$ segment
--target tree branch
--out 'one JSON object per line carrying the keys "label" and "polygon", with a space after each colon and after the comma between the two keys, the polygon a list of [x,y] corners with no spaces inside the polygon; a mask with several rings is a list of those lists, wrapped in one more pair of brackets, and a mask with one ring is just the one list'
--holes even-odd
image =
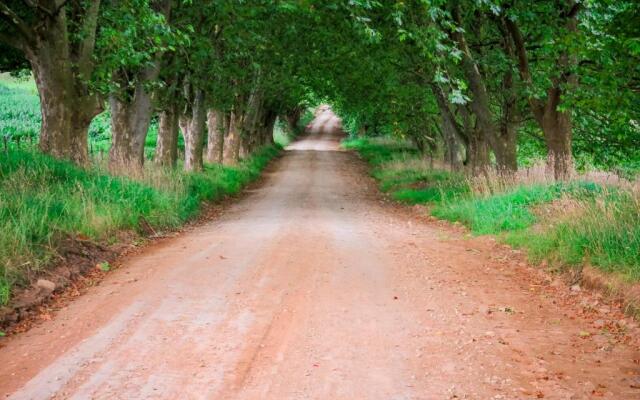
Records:
{"label": "tree branch", "polygon": [[45,14],[49,17],[53,17],[53,15],[52,11],[47,8],[40,3],[37,3],[32,0],[23,0],[23,1],[26,5],[44,13]]}
{"label": "tree branch", "polygon": [[53,16],[57,16],[65,5],[70,1],[68,0],[62,0],[59,4],[55,6],[55,9],[52,15]]}
{"label": "tree branch", "polygon": [[575,2],[569,10],[565,13],[563,13],[563,16],[568,19],[570,19],[575,18],[581,9],[582,7],[582,3],[580,2]]}
{"label": "tree branch", "polygon": [[[532,86],[533,83],[530,71],[529,63],[526,46],[520,30],[517,24],[509,18],[505,18],[505,24],[514,42],[514,48],[518,61],[518,67],[521,78],[528,86]],[[529,97],[529,102],[535,117],[539,121],[541,121],[544,111],[544,106],[536,99],[530,96]]]}
{"label": "tree branch", "polygon": [[85,35],[81,44],[77,62],[78,64],[78,69],[81,75],[86,78],[90,75],[92,67],[92,59],[95,47],[98,15],[100,7],[100,0],[93,0],[86,12],[82,29],[82,31]]}

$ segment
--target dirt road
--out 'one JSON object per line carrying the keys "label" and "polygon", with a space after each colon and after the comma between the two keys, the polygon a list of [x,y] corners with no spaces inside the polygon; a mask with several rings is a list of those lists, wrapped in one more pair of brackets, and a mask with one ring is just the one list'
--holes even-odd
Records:
{"label": "dirt road", "polygon": [[[150,248],[131,258],[88,293],[26,333],[10,338],[0,350],[0,392],[12,399],[370,399],[585,399],[589,398],[640,399],[638,353],[605,329],[617,313],[588,295],[549,285],[509,251],[485,238],[470,239],[455,229],[417,218],[415,212],[382,201],[357,155],[339,150],[339,123],[329,110],[318,115],[308,136],[290,146],[286,155],[271,168],[264,183],[214,221]],[[604,316],[598,322],[581,313],[586,302]]]}

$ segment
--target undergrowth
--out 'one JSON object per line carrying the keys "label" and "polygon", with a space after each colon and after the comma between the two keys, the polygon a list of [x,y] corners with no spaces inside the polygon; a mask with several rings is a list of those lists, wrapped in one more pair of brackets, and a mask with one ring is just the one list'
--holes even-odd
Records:
{"label": "undergrowth", "polygon": [[263,148],[237,166],[206,165],[204,171],[196,173],[186,173],[179,170],[165,170],[149,167],[141,179],[111,176],[99,168],[83,169],[64,161],[57,160],[34,151],[14,150],[0,157],[0,253],[0,304],[7,304],[13,286],[27,284],[27,276],[47,266],[56,255],[56,246],[68,235],[82,235],[97,241],[108,241],[118,232],[124,230],[139,230],[141,217],[156,229],[168,229],[176,227],[196,215],[204,201],[215,201],[227,195],[236,194],[249,182],[257,178],[267,163],[279,153],[281,147],[276,145]]}
{"label": "undergrowth", "polygon": [[543,182],[516,182],[491,192],[473,190],[476,185],[462,175],[443,170],[434,169],[430,163],[424,160],[410,144],[389,139],[359,139],[348,139],[343,144],[344,148],[356,150],[372,166],[372,175],[378,180],[380,188],[396,200],[411,204],[427,204],[432,215],[444,220],[463,223],[475,235],[495,234],[503,241],[516,247],[525,248],[533,261],[547,260],[559,267],[578,267],[589,264],[608,272],[615,272],[632,281],[640,281],[640,196],[637,188],[613,186],[578,179],[567,183]]}

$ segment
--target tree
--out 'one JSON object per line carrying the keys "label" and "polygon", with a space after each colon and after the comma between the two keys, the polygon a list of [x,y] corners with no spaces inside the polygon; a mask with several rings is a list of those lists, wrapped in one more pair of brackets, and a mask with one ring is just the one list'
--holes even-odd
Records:
{"label": "tree", "polygon": [[[109,27],[100,30],[99,42],[108,56],[102,59],[101,67],[109,78],[105,83],[105,91],[108,96],[111,115],[112,141],[109,157],[109,164],[112,171],[134,171],[142,168],[144,161],[144,146],[154,109],[154,93],[158,84],[163,53],[175,50],[174,36],[167,25],[173,4],[171,0],[158,0],[150,4],[145,0],[132,0],[120,2],[106,13],[102,21]],[[166,121],[165,128],[169,128],[174,121]]]}
{"label": "tree", "polygon": [[[571,111],[562,106],[563,96],[577,84],[575,70],[577,59],[572,47],[571,42],[578,32],[578,16],[582,3],[570,1],[559,6],[554,2],[542,2],[532,9],[528,4],[525,11],[524,4],[520,4],[521,8],[507,8],[506,26],[514,41],[519,70],[522,81],[528,86],[528,99],[532,114],[543,132],[548,152],[548,164],[556,179],[562,180],[568,178],[573,171],[572,141],[572,118]],[[539,68],[535,76],[531,69],[530,54],[525,37],[542,37],[539,46],[542,60],[538,62]],[[552,46],[546,42],[550,35],[555,36],[552,43],[560,43]],[[525,36],[520,29],[524,23],[529,31]],[[544,98],[540,92],[545,91]]]}
{"label": "tree", "polygon": [[101,8],[101,0],[73,1],[49,0],[19,1],[15,0],[0,2],[0,42],[21,52],[29,62],[34,75],[40,98],[42,117],[42,125],[40,137],[40,147],[42,151],[57,157],[69,159],[79,164],[86,164],[88,160],[87,130],[92,118],[103,110],[99,97],[90,87],[89,80],[94,70],[94,59],[99,15]]}

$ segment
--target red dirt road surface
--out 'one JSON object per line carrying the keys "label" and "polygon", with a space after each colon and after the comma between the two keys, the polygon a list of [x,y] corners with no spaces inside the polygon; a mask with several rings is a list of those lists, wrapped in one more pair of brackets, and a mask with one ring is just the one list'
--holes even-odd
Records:
{"label": "red dirt road surface", "polygon": [[548,283],[543,274],[524,264],[518,255],[486,238],[469,238],[460,230],[419,216],[416,211],[383,201],[357,155],[340,150],[340,124],[330,110],[320,111],[307,136],[292,144],[266,175],[266,181],[216,219],[126,259],[122,267],[109,274],[102,283],[26,333],[6,339],[0,351],[0,394],[9,399],[345,399],[415,400],[422,399],[640,399],[640,355],[635,346],[624,342],[622,331],[636,329],[595,295]]}

